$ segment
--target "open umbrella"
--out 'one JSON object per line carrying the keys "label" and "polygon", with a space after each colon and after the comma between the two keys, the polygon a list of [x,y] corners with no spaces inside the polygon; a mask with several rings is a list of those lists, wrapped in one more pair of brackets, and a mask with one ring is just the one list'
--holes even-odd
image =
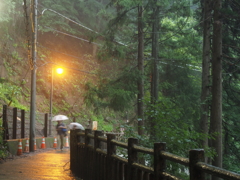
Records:
{"label": "open umbrella", "polygon": [[77,123],[71,123],[68,125],[70,129],[78,129],[85,130],[85,129],[81,124]]}
{"label": "open umbrella", "polygon": [[68,117],[64,115],[57,115],[53,117],[52,120],[53,121],[61,121],[68,120]]}

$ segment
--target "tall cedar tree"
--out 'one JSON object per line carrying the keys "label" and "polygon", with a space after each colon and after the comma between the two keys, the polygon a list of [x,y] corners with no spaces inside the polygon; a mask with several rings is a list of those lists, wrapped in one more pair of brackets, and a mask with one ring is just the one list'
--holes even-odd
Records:
{"label": "tall cedar tree", "polygon": [[138,133],[139,135],[143,135],[144,116],[143,104],[144,92],[144,83],[143,79],[144,69],[144,43],[143,24],[143,6],[141,5],[139,5],[138,10],[138,69],[141,75],[141,78],[139,78],[138,83],[138,95],[137,99],[138,103],[138,124]]}
{"label": "tall cedar tree", "polygon": [[210,80],[210,69],[211,49],[211,27],[212,5],[212,1],[210,0],[208,1],[204,1],[203,16],[203,48],[202,69],[202,82],[201,103],[201,115],[200,124],[201,132],[205,134],[206,135],[202,141],[202,147],[204,148],[208,147],[208,136],[209,126],[208,122],[209,118],[209,110]]}
{"label": "tall cedar tree", "polygon": [[[211,111],[210,130],[210,134],[214,137],[211,141],[211,145],[215,150],[217,154],[214,158],[212,163],[213,165],[218,167],[222,167],[222,21],[221,16],[222,0],[216,0],[213,5],[214,9],[213,20],[213,45],[212,50],[213,48],[212,57],[212,100]],[[219,178],[214,178],[214,180],[216,180]]]}

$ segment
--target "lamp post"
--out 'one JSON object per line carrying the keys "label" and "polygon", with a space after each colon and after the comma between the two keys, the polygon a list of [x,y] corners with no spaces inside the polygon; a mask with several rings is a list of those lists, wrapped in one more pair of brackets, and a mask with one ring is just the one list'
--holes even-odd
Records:
{"label": "lamp post", "polygon": [[52,127],[51,129],[52,123],[51,124],[52,120],[51,122],[52,118],[52,104],[53,90],[53,66],[51,70],[52,71],[51,74],[51,82],[50,97],[50,114],[49,129],[49,135],[51,136],[52,135],[51,130],[52,132]]}
{"label": "lamp post", "polygon": [[[50,114],[49,129],[49,135],[52,135],[51,130],[52,132],[52,112],[53,98],[53,82],[54,76],[53,78],[54,74],[54,69],[52,66],[51,79],[51,83],[50,98]],[[62,68],[58,68],[56,69],[58,74],[62,74],[63,73],[63,69]]]}

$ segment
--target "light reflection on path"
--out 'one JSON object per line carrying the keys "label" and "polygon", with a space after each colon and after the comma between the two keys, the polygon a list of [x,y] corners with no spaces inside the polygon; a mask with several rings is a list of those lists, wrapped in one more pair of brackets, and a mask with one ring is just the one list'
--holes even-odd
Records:
{"label": "light reflection on path", "polygon": [[0,164],[0,179],[3,180],[77,180],[78,178],[73,177],[69,168],[70,166],[70,150],[68,149],[64,149],[63,151],[59,150],[54,150],[41,153],[23,158],[5,162],[2,164]]}

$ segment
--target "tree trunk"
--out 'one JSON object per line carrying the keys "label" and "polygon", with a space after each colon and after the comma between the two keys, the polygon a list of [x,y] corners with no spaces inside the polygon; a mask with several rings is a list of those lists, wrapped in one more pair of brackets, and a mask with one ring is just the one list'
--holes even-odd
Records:
{"label": "tree trunk", "polygon": [[[217,156],[214,157],[212,164],[213,165],[221,168],[222,166],[222,32],[221,11],[220,13],[221,7],[221,0],[216,0],[213,5],[214,9],[213,26],[213,42],[212,63],[212,101],[211,112],[210,131],[211,135],[215,138],[211,140],[212,144],[212,147],[216,150]],[[216,180],[220,178],[212,178]]]}
{"label": "tree trunk", "polygon": [[153,32],[152,39],[152,57],[153,61],[152,72],[152,92],[151,96],[152,98],[152,102],[156,102],[158,99],[158,84],[159,80],[158,63],[158,56],[159,46],[158,42],[159,34],[158,36],[159,26],[159,17],[158,19],[159,13],[159,7],[155,4],[157,4],[156,0],[154,4],[156,7],[154,9],[154,20],[152,28],[152,34]]}
{"label": "tree trunk", "polygon": [[[152,58],[153,62],[152,63],[152,72],[151,91],[151,103],[155,105],[158,100],[158,87],[159,79],[158,62],[159,44],[158,40],[159,38],[159,33],[158,35],[159,27],[159,7],[157,4],[157,0],[154,0],[153,7],[153,20],[154,18],[152,29]],[[156,121],[154,117],[150,119],[151,123],[151,134],[150,138],[153,140],[155,140],[156,132],[157,131],[156,126]]]}
{"label": "tree trunk", "polygon": [[138,133],[139,135],[143,135],[143,129],[144,115],[143,106],[144,88],[144,83],[143,79],[144,69],[144,53],[143,55],[144,49],[144,43],[143,24],[142,19],[143,21],[143,7],[140,5],[138,9],[138,69],[141,75],[141,77],[138,81],[138,97],[137,101],[138,109]]}
{"label": "tree trunk", "polygon": [[209,102],[210,88],[210,68],[211,48],[211,36],[210,38],[211,27],[210,23],[212,18],[211,15],[212,9],[211,2],[210,0],[208,1],[204,1],[203,24],[203,45],[202,74],[202,83],[201,102],[201,111],[200,128],[200,132],[206,135],[206,137],[202,140],[201,145],[202,143],[202,148],[204,148],[208,147],[208,129],[209,106]]}

